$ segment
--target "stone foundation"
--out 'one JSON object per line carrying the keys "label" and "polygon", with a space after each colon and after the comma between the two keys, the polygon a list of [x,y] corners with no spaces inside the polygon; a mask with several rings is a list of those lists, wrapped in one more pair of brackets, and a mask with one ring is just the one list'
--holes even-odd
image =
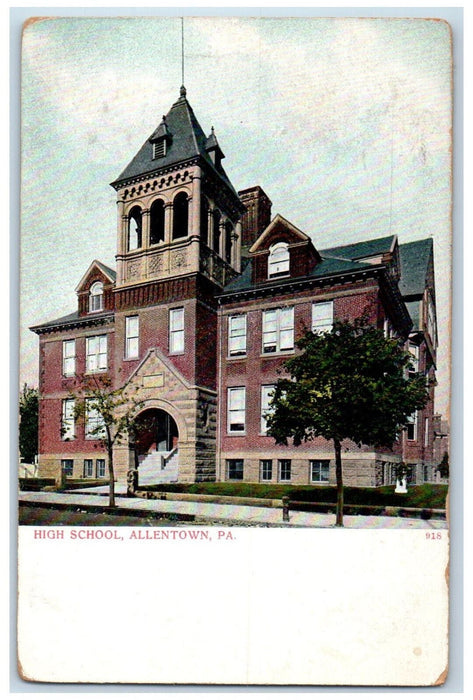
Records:
{"label": "stone foundation", "polygon": [[[289,452],[284,454],[268,452],[264,454],[244,453],[224,453],[221,458],[219,467],[220,481],[238,481],[254,483],[279,483],[291,485],[336,485],[335,462],[334,453],[311,454],[306,452],[302,458],[299,453]],[[377,487],[385,485],[386,463],[395,464],[393,456],[379,456],[375,453],[364,453],[357,457],[342,458],[343,480],[345,486],[362,487]],[[329,481],[311,481],[310,460],[329,460]],[[227,459],[242,459],[244,463],[243,480],[227,479]],[[278,459],[291,459],[291,478],[286,482],[279,479]],[[260,463],[261,459],[272,460],[272,479],[262,480],[260,470]]]}

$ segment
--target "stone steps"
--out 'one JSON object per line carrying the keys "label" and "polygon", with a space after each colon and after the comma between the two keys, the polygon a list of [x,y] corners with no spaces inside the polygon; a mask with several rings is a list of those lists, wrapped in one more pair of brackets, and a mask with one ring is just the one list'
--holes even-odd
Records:
{"label": "stone steps", "polygon": [[162,468],[162,457],[166,458],[169,453],[161,452],[155,452],[146,456],[141,462],[138,469],[138,482],[140,487],[144,485],[150,485],[164,483],[176,483],[178,480],[179,465],[178,452],[175,452],[171,457],[164,468]]}

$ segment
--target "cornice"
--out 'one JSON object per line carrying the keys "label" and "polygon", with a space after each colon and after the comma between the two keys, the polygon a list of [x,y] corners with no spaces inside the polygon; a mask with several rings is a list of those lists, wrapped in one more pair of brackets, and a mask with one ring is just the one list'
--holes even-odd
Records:
{"label": "cornice", "polygon": [[198,165],[200,160],[202,160],[200,156],[194,156],[194,157],[172,164],[131,177],[120,180],[113,181],[110,185],[117,191],[124,187],[163,175],[179,170],[185,167],[190,167],[194,165]]}
{"label": "cornice", "polygon": [[90,326],[102,326],[114,321],[114,311],[105,315],[92,317],[87,316],[81,317],[67,321],[39,325],[30,327],[30,330],[38,334],[38,335],[46,333],[55,332],[61,330]]}
{"label": "cornice", "polygon": [[297,291],[301,289],[309,289],[313,287],[324,286],[340,283],[344,284],[353,281],[372,277],[376,277],[379,272],[384,271],[384,267],[373,266],[366,270],[332,274],[323,276],[306,276],[298,278],[292,278],[285,281],[278,279],[279,280],[259,284],[245,289],[222,293],[217,295],[217,300],[219,305],[229,302],[252,298],[255,299],[278,295],[283,293]]}

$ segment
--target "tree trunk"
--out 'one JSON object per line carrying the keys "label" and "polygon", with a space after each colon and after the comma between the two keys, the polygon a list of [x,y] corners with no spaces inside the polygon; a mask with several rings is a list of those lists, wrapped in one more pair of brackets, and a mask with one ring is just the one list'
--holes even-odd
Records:
{"label": "tree trunk", "polygon": [[341,449],[341,443],[339,439],[334,439],[335,455],[336,476],[337,490],[336,520],[336,526],[343,527],[343,477],[342,472]]}
{"label": "tree trunk", "polygon": [[113,449],[110,444],[107,449],[108,455],[109,479],[110,480],[109,485],[109,507],[115,507],[115,482],[114,477],[113,454]]}

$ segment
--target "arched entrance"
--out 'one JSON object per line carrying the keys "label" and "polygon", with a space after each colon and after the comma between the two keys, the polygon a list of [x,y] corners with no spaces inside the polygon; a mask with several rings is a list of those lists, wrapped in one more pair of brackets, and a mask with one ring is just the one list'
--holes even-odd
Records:
{"label": "arched entrance", "polygon": [[149,484],[168,483],[178,481],[178,452],[179,434],[176,422],[170,414],[161,409],[152,408],[144,411],[138,416],[135,429],[135,447],[138,465],[138,480],[140,485]]}

